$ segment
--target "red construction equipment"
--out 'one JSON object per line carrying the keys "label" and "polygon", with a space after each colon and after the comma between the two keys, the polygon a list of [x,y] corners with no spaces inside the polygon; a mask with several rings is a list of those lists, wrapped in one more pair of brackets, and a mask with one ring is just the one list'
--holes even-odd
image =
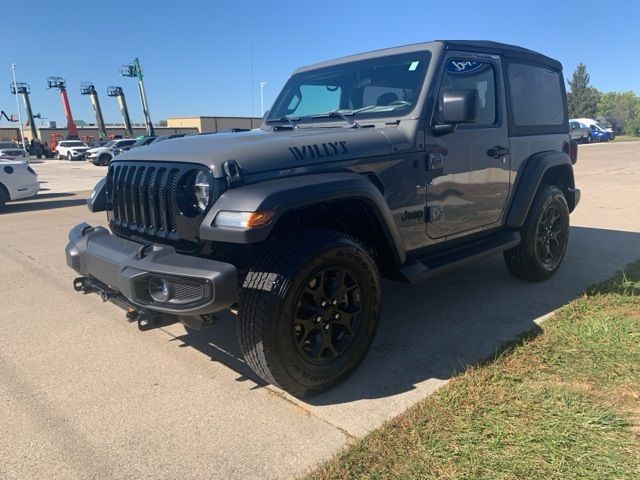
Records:
{"label": "red construction equipment", "polygon": [[55,153],[57,149],[57,145],[59,141],[63,140],[63,135],[59,133],[52,133],[50,137],[49,146],[50,150]]}
{"label": "red construction equipment", "polygon": [[74,122],[66,89],[66,81],[61,77],[48,77],[48,88],[56,88],[60,90],[60,93],[64,111],[67,121],[68,139],[78,139],[78,131]]}

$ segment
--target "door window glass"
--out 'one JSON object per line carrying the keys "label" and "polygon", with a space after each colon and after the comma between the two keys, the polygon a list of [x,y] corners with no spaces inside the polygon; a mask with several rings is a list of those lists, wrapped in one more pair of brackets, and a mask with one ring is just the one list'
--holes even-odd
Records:
{"label": "door window glass", "polygon": [[439,114],[442,110],[442,102],[444,93],[453,90],[476,90],[478,93],[478,106],[475,123],[472,124],[489,126],[496,124],[496,92],[495,71],[492,64],[455,58],[447,60],[438,98],[438,108]]}

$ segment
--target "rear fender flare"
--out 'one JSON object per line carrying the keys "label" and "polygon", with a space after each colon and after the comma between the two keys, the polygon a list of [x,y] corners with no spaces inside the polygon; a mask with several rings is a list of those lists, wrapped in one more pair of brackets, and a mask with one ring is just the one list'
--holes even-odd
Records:
{"label": "rear fender flare", "polygon": [[[518,176],[512,201],[508,213],[505,226],[513,228],[518,228],[523,225],[537,191],[546,172],[554,168],[568,169],[570,180],[567,186],[570,194],[575,186],[572,165],[570,157],[566,153],[555,151],[549,151],[535,154],[528,159]],[[575,205],[571,205],[572,198],[567,198],[571,211]]]}

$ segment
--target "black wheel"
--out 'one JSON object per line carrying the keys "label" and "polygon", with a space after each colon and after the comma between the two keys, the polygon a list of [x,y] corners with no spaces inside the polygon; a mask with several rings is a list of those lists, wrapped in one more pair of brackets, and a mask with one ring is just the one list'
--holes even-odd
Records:
{"label": "black wheel", "polygon": [[102,166],[108,166],[111,158],[108,154],[101,154],[98,161],[98,164]]}
{"label": "black wheel", "polygon": [[598,137],[594,137],[592,141],[594,143],[600,143],[601,141],[602,140]]}
{"label": "black wheel", "polygon": [[71,154],[72,153],[68,152],[65,157],[67,161],[68,160],[71,161],[72,159]]}
{"label": "black wheel", "polygon": [[376,264],[362,244],[354,238],[337,231],[309,229],[290,236],[284,241],[275,242],[266,248],[246,276],[240,293],[238,331],[239,342],[247,363],[261,378],[297,396],[312,395],[328,389],[342,381],[356,369],[371,345],[378,325],[380,306],[380,281]]}
{"label": "black wheel", "polygon": [[507,267],[511,273],[517,277],[533,281],[539,281],[546,280],[554,274],[562,262],[566,251],[569,233],[569,209],[564,195],[560,189],[553,185],[542,185],[537,192],[521,231],[522,240],[518,246],[504,252],[504,256]]}
{"label": "black wheel", "polygon": [[58,160],[60,160],[60,156],[59,152],[56,151],[54,155],[54,158]]}
{"label": "black wheel", "polygon": [[0,185],[0,210],[2,210],[5,205],[8,200],[9,202],[9,195],[5,187],[1,184]]}

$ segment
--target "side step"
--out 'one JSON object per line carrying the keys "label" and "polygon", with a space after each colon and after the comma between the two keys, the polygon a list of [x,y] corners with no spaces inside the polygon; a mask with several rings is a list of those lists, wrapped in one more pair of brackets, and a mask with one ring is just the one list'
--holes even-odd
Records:
{"label": "side step", "polygon": [[473,262],[489,257],[518,245],[521,240],[520,231],[504,231],[487,238],[468,244],[421,258],[408,258],[406,265],[399,269],[397,279],[403,281],[414,284],[448,272]]}

